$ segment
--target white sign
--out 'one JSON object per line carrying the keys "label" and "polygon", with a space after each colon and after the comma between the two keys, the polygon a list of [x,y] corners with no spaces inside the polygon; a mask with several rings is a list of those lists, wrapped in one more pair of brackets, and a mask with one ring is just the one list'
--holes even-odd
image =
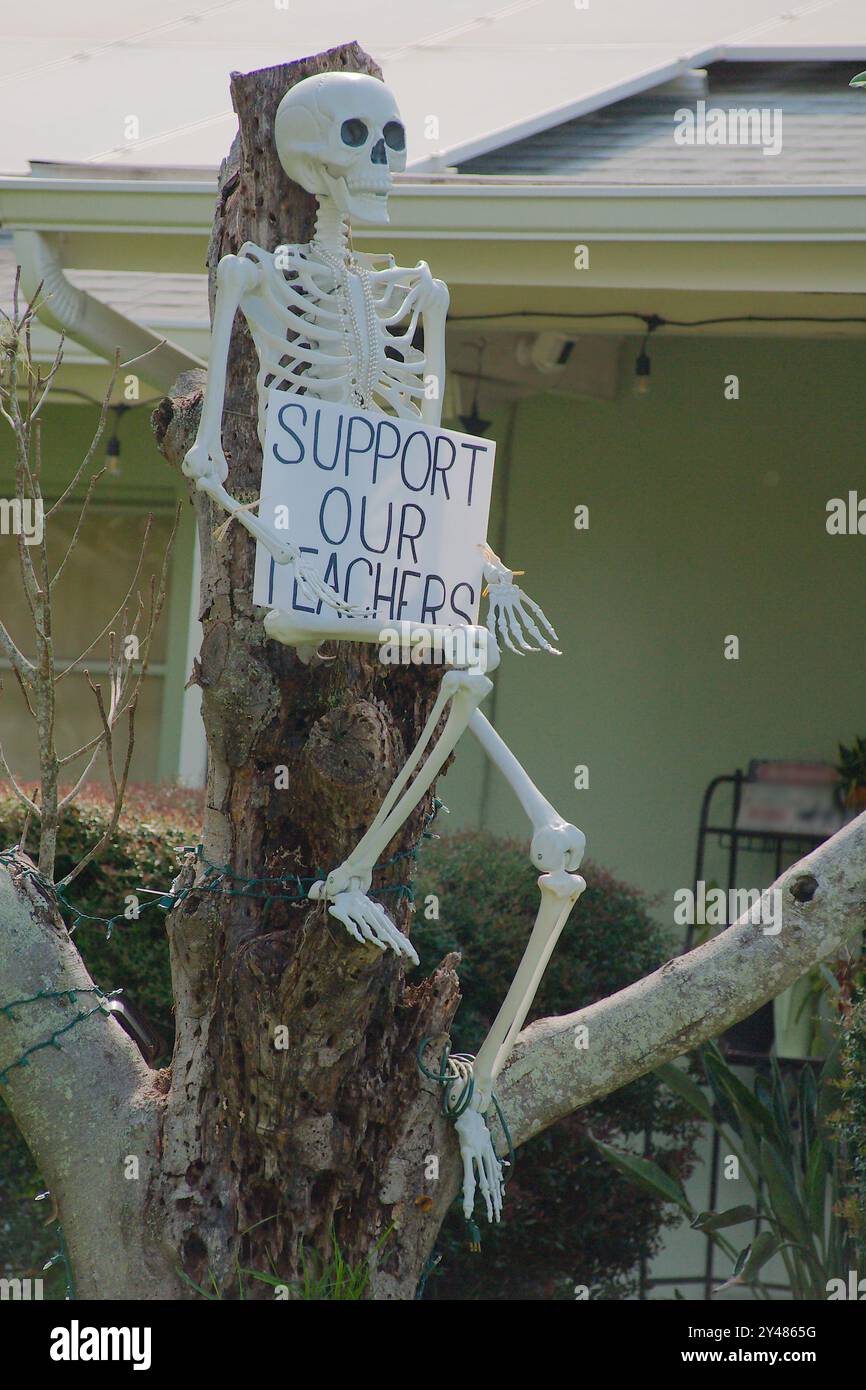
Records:
{"label": "white sign", "polygon": [[[270,389],[259,514],[309,556],[325,583],[346,602],[374,610],[384,625],[407,620],[449,626],[476,623],[482,592],[482,547],[487,534],[495,442],[359,409]],[[301,626],[315,631],[322,608],[300,594],[292,565],[279,566],[260,544],[257,548],[253,600],[292,614]]]}

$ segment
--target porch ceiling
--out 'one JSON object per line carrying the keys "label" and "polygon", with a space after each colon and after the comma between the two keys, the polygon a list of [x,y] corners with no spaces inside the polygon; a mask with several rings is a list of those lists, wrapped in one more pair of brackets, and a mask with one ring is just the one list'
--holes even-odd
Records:
{"label": "porch ceiling", "polygon": [[[738,319],[689,328],[675,323],[661,331],[735,335],[866,336],[866,196],[861,188],[596,187],[554,179],[408,174],[397,179],[389,228],[355,232],[360,250],[391,243],[406,265],[424,257],[450,286],[452,333],[488,333],[560,327],[573,333],[619,335],[644,331],[639,315],[680,321]],[[74,285],[130,320],[172,340],[192,358],[206,356],[208,329],[204,262],[216,188],[210,180],[171,178],[39,177],[0,179],[0,221],[14,241],[0,257],[0,301],[7,299],[16,253],[33,231],[45,238]],[[99,356],[70,349],[69,367],[98,363]],[[589,268],[575,270],[575,246],[589,248]],[[39,348],[50,354],[55,336],[47,332]]]}

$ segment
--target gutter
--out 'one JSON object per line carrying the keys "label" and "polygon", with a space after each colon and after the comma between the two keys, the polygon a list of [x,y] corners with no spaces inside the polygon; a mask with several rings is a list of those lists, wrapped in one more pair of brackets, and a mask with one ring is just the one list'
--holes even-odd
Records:
{"label": "gutter", "polygon": [[21,268],[21,287],[28,300],[33,299],[41,284],[40,303],[37,310],[39,319],[49,327],[69,337],[111,363],[119,349],[122,365],[136,365],[136,374],[160,391],[167,393],[182,373],[195,368],[206,368],[206,362],[170,341],[135,323],[70,282],[65,273],[56,239],[34,230],[16,229],[13,237],[16,255]]}

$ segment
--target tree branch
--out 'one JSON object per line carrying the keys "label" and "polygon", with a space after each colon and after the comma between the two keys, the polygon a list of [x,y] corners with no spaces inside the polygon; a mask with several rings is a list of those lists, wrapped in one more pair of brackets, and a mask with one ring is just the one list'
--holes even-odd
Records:
{"label": "tree branch", "polygon": [[[0,863],[0,1073],[8,1077],[1,1090],[58,1206],[80,1298],[106,1298],[149,1262],[141,1213],[152,1166],[156,1162],[158,1105],[153,1076],[131,1039],[110,1015],[100,1011],[92,980],[56,911],[54,896],[34,874],[31,861],[19,856],[14,864]],[[3,1011],[14,1000],[30,1000],[40,993],[73,991],[74,997],[40,998]],[[128,1157],[138,1158],[138,1178],[132,1177]],[[26,1067],[14,1065],[31,1048]],[[39,1046],[56,1035],[56,1045]]]}
{"label": "tree branch", "polygon": [[[866,812],[781,875],[772,887],[781,893],[782,926],[777,935],[767,935],[745,915],[711,941],[665,964],[650,976],[589,1007],[569,1015],[538,1020],[523,1031],[496,1090],[515,1144],[523,1143],[564,1116],[715,1037],[796,982],[815,964],[833,954],[866,922]],[[588,1030],[588,1045],[581,1049],[576,1031],[582,1025]]]}

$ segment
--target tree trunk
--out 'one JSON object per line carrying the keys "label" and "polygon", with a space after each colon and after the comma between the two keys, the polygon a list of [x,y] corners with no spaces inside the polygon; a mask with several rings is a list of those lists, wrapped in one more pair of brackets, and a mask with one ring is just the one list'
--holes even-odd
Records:
{"label": "tree trunk", "polygon": [[[298,1274],[300,1245],[326,1259],[333,1234],[349,1264],[364,1262],[390,1226],[375,1278],[381,1296],[412,1296],[421,1247],[429,1246],[443,1214],[423,1170],[425,1154],[457,1156],[454,1137],[436,1115],[435,1097],[419,1091],[415,1049],[422,1035],[447,1031],[459,996],[452,961],[417,988],[408,988],[396,956],[360,946],[319,905],[200,893],[187,898],[171,915],[169,926],[176,1000],[177,1041],[165,1114],[163,1191],[172,1243],[191,1278],[207,1283],[209,1268],[227,1290],[234,1280],[235,1261],[291,1280]],[[426,720],[442,673],[381,666],[370,646],[333,644],[332,658],[303,665],[293,651],[267,639],[251,597],[255,544],[238,524],[216,543],[212,527],[225,519],[200,492],[196,497],[201,545],[203,643],[197,672],[210,754],[203,856],[246,880],[296,875],[308,881],[338,865],[360,838]],[[287,88],[314,72],[344,69],[381,75],[377,66],[354,44],[312,59],[231,79],[240,132],[223,167],[208,260],[212,283],[218,260],[249,239],[266,249],[310,239],[315,200],[287,179],[275,155],[272,118]],[[256,355],[250,336],[239,314],[230,349],[223,434],[232,491],[243,500],[259,496],[261,453],[256,434]],[[385,856],[402,856],[374,877],[401,931],[411,922],[408,895],[394,889],[411,878],[411,856],[433,802],[428,797]],[[202,386],[188,379],[185,400],[162,403],[154,421],[161,449],[177,465],[193,439]],[[420,1223],[415,1198],[433,1195],[435,1208]]]}

